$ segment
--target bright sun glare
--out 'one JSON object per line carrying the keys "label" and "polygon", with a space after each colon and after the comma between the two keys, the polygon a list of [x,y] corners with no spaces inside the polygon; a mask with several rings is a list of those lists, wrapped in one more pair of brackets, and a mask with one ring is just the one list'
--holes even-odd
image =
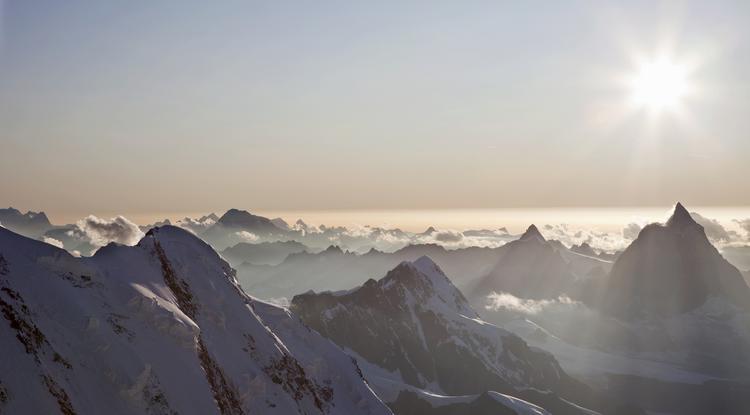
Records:
{"label": "bright sun glare", "polygon": [[689,89],[686,67],[664,58],[660,58],[649,62],[642,63],[632,81],[632,100],[637,107],[647,109],[653,112],[660,112],[664,110],[676,110],[683,99],[687,94]]}

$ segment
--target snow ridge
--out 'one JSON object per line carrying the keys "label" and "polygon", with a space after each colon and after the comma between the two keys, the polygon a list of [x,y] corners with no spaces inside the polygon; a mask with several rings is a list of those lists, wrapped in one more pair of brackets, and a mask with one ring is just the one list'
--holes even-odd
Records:
{"label": "snow ridge", "polygon": [[134,248],[110,243],[91,258],[74,258],[61,249],[0,229],[0,344],[4,344],[0,361],[0,413],[227,414],[261,413],[384,414],[391,413],[362,379],[350,357],[279,308],[254,301],[237,285],[233,270],[207,245],[187,231],[169,225],[151,230]]}

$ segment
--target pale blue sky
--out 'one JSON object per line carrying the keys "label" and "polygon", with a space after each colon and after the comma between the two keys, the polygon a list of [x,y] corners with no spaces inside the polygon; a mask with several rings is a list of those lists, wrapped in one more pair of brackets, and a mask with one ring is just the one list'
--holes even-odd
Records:
{"label": "pale blue sky", "polygon": [[[70,214],[98,211],[129,213],[220,210],[233,206],[255,209],[408,208],[669,205],[678,199],[694,205],[750,205],[750,136],[750,2],[494,2],[343,2],[5,1],[2,7],[0,72],[0,204]],[[667,113],[653,118],[626,105],[628,93],[617,80],[635,71],[634,53],[648,58],[665,52],[678,61],[696,63],[689,79],[697,91],[685,101],[682,116]]]}

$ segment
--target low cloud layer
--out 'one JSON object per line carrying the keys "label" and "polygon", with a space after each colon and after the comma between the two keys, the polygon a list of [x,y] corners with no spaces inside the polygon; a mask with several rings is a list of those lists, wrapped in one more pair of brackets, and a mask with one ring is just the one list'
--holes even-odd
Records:
{"label": "low cloud layer", "polygon": [[745,232],[750,240],[750,218],[746,219],[738,219],[733,222],[737,223]]}
{"label": "low cloud layer", "polygon": [[501,293],[493,292],[487,298],[487,303],[485,309],[493,311],[499,311],[503,310],[508,311],[531,315],[536,315],[545,311],[552,307],[567,306],[575,306],[577,303],[566,296],[562,296],[556,299],[547,299],[537,300],[520,298],[508,293],[502,292]]}
{"label": "low cloud layer", "polygon": [[585,243],[600,251],[613,252],[624,249],[627,245],[629,241],[621,235],[617,233],[577,228],[573,228],[565,224],[560,224],[552,225],[546,224],[541,231],[545,238],[549,240],[553,239],[561,242],[567,246],[579,245]]}
{"label": "low cloud layer", "polygon": [[258,236],[250,232],[244,231],[239,231],[241,232],[236,232],[235,235],[240,238],[243,242],[251,243],[255,243],[259,240]]}
{"label": "low cloud layer", "polygon": [[630,223],[624,227],[622,231],[622,235],[625,239],[632,240],[636,239],[638,235],[642,229],[642,226],[638,224],[634,223]]}
{"label": "low cloud layer", "polygon": [[449,231],[442,231],[436,233],[434,237],[436,241],[443,242],[458,242],[463,239],[463,235],[461,232]]}

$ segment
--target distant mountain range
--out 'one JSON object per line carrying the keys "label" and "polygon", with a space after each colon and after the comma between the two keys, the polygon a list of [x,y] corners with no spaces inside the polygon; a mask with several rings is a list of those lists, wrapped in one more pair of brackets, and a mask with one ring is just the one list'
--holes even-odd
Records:
{"label": "distant mountain range", "polygon": [[382,275],[403,261],[412,261],[422,256],[428,256],[447,270],[448,274],[460,285],[487,273],[497,260],[497,249],[474,247],[450,250],[435,244],[411,245],[391,253],[381,252],[373,249],[364,254],[346,252],[337,247],[333,246],[319,253],[304,252],[291,254],[280,264],[273,266],[259,266],[251,264],[242,264],[237,267],[238,279],[245,288],[262,298],[291,297],[295,294],[309,290],[321,291],[347,289],[363,283],[368,279]]}
{"label": "distant mountain range", "polygon": [[[705,229],[680,203],[668,221],[645,226],[625,251],[611,256],[583,243],[569,247],[545,236],[533,224],[518,238],[500,230],[463,231],[460,236],[503,242],[498,246],[449,249],[438,242],[460,237],[431,227],[420,234],[369,227],[358,233],[339,227],[312,227],[301,221],[291,224],[233,209],[224,214],[139,227],[121,216],[107,221],[90,216],[72,225],[52,226],[44,214],[6,209],[0,239],[0,342],[5,346],[0,357],[0,413],[284,413],[511,414],[625,414],[651,412],[697,415],[705,413],[746,414],[750,406],[750,290],[743,274],[728,262],[712,244]],[[389,253],[375,249],[353,252],[330,243],[332,239],[360,248],[393,237],[410,243]],[[292,298],[289,310],[257,300],[244,293],[280,301]],[[105,243],[106,239],[126,241],[130,246]],[[55,245],[85,256],[77,259]],[[15,227],[27,233],[29,238],[10,231]]]}

